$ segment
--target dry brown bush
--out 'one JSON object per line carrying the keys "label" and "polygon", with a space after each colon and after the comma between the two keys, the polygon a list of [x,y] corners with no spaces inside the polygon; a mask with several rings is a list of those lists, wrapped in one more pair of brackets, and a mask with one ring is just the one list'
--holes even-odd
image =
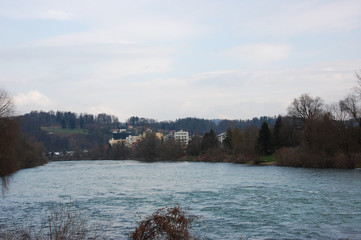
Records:
{"label": "dry brown bush", "polygon": [[196,239],[190,234],[189,230],[194,219],[190,217],[186,217],[185,212],[182,211],[179,206],[168,208],[162,208],[158,210],[149,217],[141,221],[139,225],[131,235],[132,240],[149,240],[154,239],[185,240]]}
{"label": "dry brown bush", "polygon": [[81,211],[75,210],[72,207],[61,204],[60,203],[48,216],[44,221],[44,225],[39,229],[23,227],[9,228],[11,229],[0,228],[0,240],[71,240],[77,240],[90,239],[94,240],[101,239],[107,239],[106,231],[109,226],[101,226],[98,224],[89,224],[86,216]]}

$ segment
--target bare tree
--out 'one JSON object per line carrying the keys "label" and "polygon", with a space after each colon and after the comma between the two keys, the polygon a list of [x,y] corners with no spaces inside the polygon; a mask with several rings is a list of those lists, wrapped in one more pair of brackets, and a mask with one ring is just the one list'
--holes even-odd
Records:
{"label": "bare tree", "polygon": [[355,88],[355,92],[358,98],[361,99],[361,71],[360,69],[360,73],[356,73],[358,72],[354,73],[356,74],[357,82],[358,86],[356,87]]}
{"label": "bare tree", "polygon": [[9,118],[13,113],[13,106],[12,99],[4,89],[0,89],[0,175],[2,186],[2,190],[3,194],[7,188],[9,180],[8,176],[14,172],[17,168],[17,164],[15,160],[15,150],[13,146],[16,141],[17,127],[14,121]]}
{"label": "bare tree", "polygon": [[302,94],[298,99],[294,99],[292,103],[288,108],[288,114],[289,116],[298,118],[305,122],[307,120],[311,120],[319,118],[324,112],[324,107],[323,100],[319,97],[313,98],[311,97],[307,94]]}
{"label": "bare tree", "polygon": [[327,106],[327,111],[330,113],[333,120],[339,121],[343,123],[347,121],[349,118],[348,113],[345,111],[344,110],[342,105],[342,101],[338,102],[340,103],[334,103]]}
{"label": "bare tree", "polygon": [[2,89],[0,89],[0,118],[9,117],[14,113],[14,107],[12,98],[9,95],[6,90]]}
{"label": "bare tree", "polygon": [[359,106],[359,102],[357,99],[358,97],[354,94],[350,94],[350,95],[345,98],[345,99],[340,101],[340,106],[342,111],[346,112],[349,116],[351,118],[352,118],[357,121],[360,126],[361,126],[361,107]]}

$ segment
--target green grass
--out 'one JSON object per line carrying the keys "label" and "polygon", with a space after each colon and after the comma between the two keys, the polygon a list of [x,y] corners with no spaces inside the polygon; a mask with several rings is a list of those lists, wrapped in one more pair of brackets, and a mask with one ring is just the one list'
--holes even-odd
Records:
{"label": "green grass", "polygon": [[55,133],[72,134],[81,134],[88,135],[88,130],[86,129],[65,129],[58,127],[41,127],[42,130],[47,132],[50,133]]}
{"label": "green grass", "polygon": [[183,157],[179,160],[182,161],[194,161],[195,157],[193,156],[187,155]]}
{"label": "green grass", "polygon": [[268,163],[275,162],[276,160],[276,159],[273,155],[269,155],[267,156],[261,156],[260,158],[261,162]]}

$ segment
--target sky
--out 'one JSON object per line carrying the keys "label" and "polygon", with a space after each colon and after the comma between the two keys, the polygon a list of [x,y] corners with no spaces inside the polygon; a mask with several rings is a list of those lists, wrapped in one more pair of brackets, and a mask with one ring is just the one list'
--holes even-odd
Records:
{"label": "sky", "polygon": [[304,93],[320,97],[327,103],[337,102],[351,92],[356,83],[355,72],[361,71],[361,0],[305,0],[301,1],[277,0],[193,0],[189,1],[137,0],[128,1],[116,0],[0,0],[0,88],[6,89],[14,98],[17,114],[24,114],[33,110],[44,111],[54,110],[96,114],[103,113],[116,115],[122,122],[132,116],[151,118],[160,121],[191,117],[211,119],[250,119],[254,117],[283,115],[287,114],[287,108],[293,100]]}

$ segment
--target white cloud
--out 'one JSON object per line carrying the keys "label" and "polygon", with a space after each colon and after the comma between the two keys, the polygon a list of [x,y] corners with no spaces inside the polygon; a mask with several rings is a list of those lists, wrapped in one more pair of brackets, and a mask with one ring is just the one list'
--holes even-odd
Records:
{"label": "white cloud", "polygon": [[295,4],[291,15],[289,15],[289,21],[284,22],[290,26],[293,26],[297,29],[301,31],[307,31],[314,30],[312,31],[345,30],[349,30],[361,26],[360,17],[360,11],[361,5],[360,1],[331,1],[317,7],[317,2],[313,2],[301,8],[301,9],[305,11],[297,11],[297,6]]}
{"label": "white cloud", "polygon": [[41,93],[37,90],[31,90],[30,92],[17,94],[14,98],[14,100],[16,107],[20,112],[24,113],[28,112],[32,110],[50,110],[53,105],[53,102],[45,95]]}
{"label": "white cloud", "polygon": [[10,17],[8,18],[23,19],[36,19],[59,20],[69,20],[74,18],[74,14],[69,10],[72,8],[59,4],[54,3],[56,2],[50,1],[42,1],[41,3],[34,1],[4,1],[7,3],[2,3],[5,7],[2,6],[0,9],[0,15]]}
{"label": "white cloud", "polygon": [[39,16],[38,14],[38,17],[44,19],[61,20],[69,20],[73,18],[73,14],[66,12],[62,10],[52,9],[48,9],[41,11]]}
{"label": "white cloud", "polygon": [[126,59],[118,60],[106,61],[97,66],[97,69],[93,71],[93,77],[107,79],[119,79],[126,76],[133,75],[140,75],[158,73],[162,73],[167,71],[171,64],[171,60],[167,58],[160,58],[155,57],[151,58],[147,58],[127,60]]}
{"label": "white cloud", "polygon": [[281,44],[275,44],[260,43],[256,44],[250,44],[238,46],[225,51],[224,52],[225,55],[248,63],[255,64],[266,64],[281,60],[286,58],[289,56],[291,48],[289,45]]}
{"label": "white cloud", "polygon": [[[255,3],[252,10],[247,12],[248,8],[246,8],[244,21],[235,22],[235,25],[241,26],[242,32],[251,32],[263,35],[275,34],[278,35],[286,35],[303,34],[307,33],[311,34],[315,34],[335,32],[342,32],[352,30],[361,26],[361,15],[359,9],[361,9],[361,2],[357,0],[347,0],[343,1],[267,1],[268,6],[260,6]],[[267,11],[263,8],[267,7]]]}
{"label": "white cloud", "polygon": [[[347,62],[326,62],[311,64],[297,68],[287,68],[266,70],[221,71],[200,73],[182,78],[165,79],[160,78],[149,82],[138,83],[136,88],[141,96],[147,100],[131,102],[128,105],[144,105],[151,106],[148,110],[144,110],[148,116],[157,117],[163,120],[193,116],[209,118],[221,118],[225,116],[229,118],[250,118],[258,116],[274,116],[280,114],[286,114],[287,107],[294,99],[305,93],[321,97],[328,103],[339,101],[350,92],[356,81],[353,70],[357,68],[359,60]],[[232,84],[223,83],[230,79]]]}
{"label": "white cloud", "polygon": [[[355,83],[354,71],[360,68],[360,59],[356,54],[360,48],[359,28],[361,24],[361,2],[356,0],[334,1],[289,1],[283,0],[261,1],[229,1],[225,3],[213,0],[196,2],[192,1],[173,2],[160,0],[119,1],[115,0],[93,1],[78,0],[46,1],[41,0],[25,1],[10,1],[4,0],[0,9],[0,16],[5,19],[6,29],[11,29],[6,36],[9,44],[0,48],[0,83],[5,85],[11,91],[20,93],[16,96],[18,108],[28,111],[49,108],[82,112],[107,112],[125,119],[132,115],[157,118],[161,120],[192,116],[211,118],[225,117],[240,118],[282,113],[292,99],[305,92],[321,97],[328,101],[336,101],[343,97]],[[35,19],[24,24],[30,34],[21,27],[28,19]],[[44,93],[52,97],[52,102]]]}
{"label": "white cloud", "polygon": [[94,105],[96,106],[91,106],[87,109],[83,109],[85,110],[82,112],[87,112],[95,115],[104,113],[113,115],[119,118],[120,121],[124,120],[130,117],[129,115],[125,115],[120,109],[114,109],[108,106],[102,105]]}
{"label": "white cloud", "polygon": [[36,90],[32,90],[25,94],[18,94],[15,98],[16,104],[20,105],[31,104],[35,104],[44,106],[48,106],[52,103],[50,99],[46,96],[42,94],[38,91]]}

